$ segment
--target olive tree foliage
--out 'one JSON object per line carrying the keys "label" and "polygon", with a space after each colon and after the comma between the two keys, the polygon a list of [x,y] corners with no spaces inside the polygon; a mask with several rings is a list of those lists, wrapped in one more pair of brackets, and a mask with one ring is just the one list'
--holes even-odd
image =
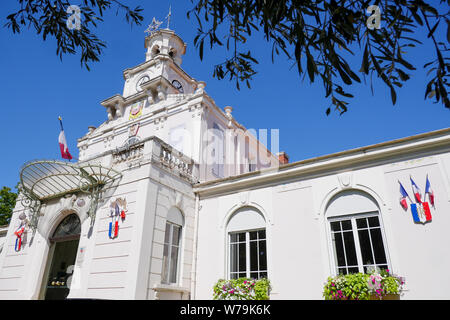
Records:
{"label": "olive tree foliage", "polygon": [[16,202],[17,197],[17,193],[11,191],[11,189],[5,186],[0,190],[0,226],[6,225],[9,224],[10,219]]}
{"label": "olive tree foliage", "polygon": [[[203,59],[205,41],[214,51],[221,47],[226,48],[227,56],[222,63],[215,65],[213,76],[222,79],[226,77],[235,81],[238,90],[241,82],[250,87],[250,82],[256,73],[255,65],[259,63],[250,50],[245,50],[245,44],[252,33],[263,32],[265,39],[271,44],[272,58],[283,53],[296,65],[299,75],[308,76],[311,82],[318,80],[322,82],[326,97],[330,99],[330,105],[326,107],[326,115],[330,113],[332,107],[342,114],[347,111],[347,106],[353,95],[348,92],[354,82],[369,81],[373,92],[373,82],[379,78],[390,90],[392,104],[396,104],[396,89],[404,84],[412,75],[412,71],[423,66],[414,65],[413,57],[407,55],[408,47],[423,46],[429,54],[429,61],[423,67],[427,69],[430,79],[424,80],[425,98],[432,99],[450,109],[450,104],[448,94],[450,66],[448,57],[450,38],[449,8],[450,0],[423,1],[419,0],[286,0],[191,0],[194,6],[187,14],[188,18],[196,20],[198,27],[194,43],[199,53],[199,58]],[[381,17],[380,28],[368,28],[367,22],[373,10],[366,12],[370,5],[378,6]],[[350,64],[348,60],[358,53],[362,61],[355,66]],[[423,43],[417,39],[417,34],[423,28],[428,36]]]}
{"label": "olive tree foliage", "polygon": [[143,20],[141,13],[143,9],[138,6],[133,9],[119,1],[115,0],[81,0],[77,1],[80,9],[80,30],[67,27],[67,22],[73,13],[67,12],[69,8],[75,1],[61,0],[17,0],[20,7],[17,11],[10,14],[6,17],[7,22],[4,26],[9,28],[15,33],[20,33],[24,27],[32,28],[38,35],[42,35],[44,41],[48,38],[55,38],[57,43],[56,53],[62,60],[63,54],[75,54],[81,51],[81,64],[89,70],[89,63],[98,61],[106,44],[97,37],[92,31],[93,28],[97,27],[97,23],[103,21],[103,17],[106,12],[110,10],[116,10],[116,16],[120,12],[124,13],[126,21],[131,25],[140,25]]}

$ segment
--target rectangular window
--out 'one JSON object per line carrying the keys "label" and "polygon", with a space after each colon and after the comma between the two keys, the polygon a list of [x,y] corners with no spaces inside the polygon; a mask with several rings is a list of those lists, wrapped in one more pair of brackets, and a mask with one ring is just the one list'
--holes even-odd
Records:
{"label": "rectangular window", "polygon": [[257,279],[267,277],[267,264],[266,241],[266,234],[264,229],[259,230],[236,233],[230,233],[229,237],[230,245],[230,278],[234,279],[242,277],[247,277]]}
{"label": "rectangular window", "polygon": [[166,226],[164,244],[163,255],[162,283],[176,283],[177,281],[178,258],[179,256],[181,233],[181,226],[168,222],[167,221]]}
{"label": "rectangular window", "polygon": [[330,219],[331,239],[337,274],[344,274],[362,272],[367,272],[369,267],[377,267],[383,269],[389,268],[388,266],[381,228],[378,216],[357,216],[344,219]]}

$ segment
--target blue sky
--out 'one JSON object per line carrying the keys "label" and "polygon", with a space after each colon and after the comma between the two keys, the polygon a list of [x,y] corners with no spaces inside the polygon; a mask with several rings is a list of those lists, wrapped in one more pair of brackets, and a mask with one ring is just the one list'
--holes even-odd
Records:
{"label": "blue sky", "polygon": [[[2,45],[0,56],[2,75],[0,79],[1,107],[0,128],[2,135],[0,165],[0,186],[14,187],[18,181],[20,168],[25,162],[35,159],[61,159],[58,144],[59,125],[58,116],[62,115],[70,152],[77,158],[76,140],[85,134],[91,125],[97,126],[106,120],[107,114],[99,102],[123,90],[122,70],[138,65],[145,60],[144,31],[154,16],[160,20],[167,15],[169,4],[172,4],[171,28],[187,43],[187,51],[181,67],[194,78],[207,82],[206,90],[220,108],[230,105],[234,108],[233,115],[244,127],[256,129],[280,129],[280,149],[288,153],[291,162],[444,128],[450,125],[450,112],[441,105],[424,100],[424,90],[427,77],[422,65],[435,55],[430,40],[419,34],[414,36],[425,39],[426,47],[410,49],[405,57],[418,66],[411,79],[402,89],[397,90],[397,105],[392,105],[389,90],[379,80],[375,81],[373,96],[368,85],[357,84],[349,91],[356,96],[351,101],[348,112],[342,115],[335,111],[326,117],[325,110],[330,104],[320,83],[310,84],[308,78],[302,80],[290,61],[283,56],[276,57],[273,65],[271,61],[271,46],[257,33],[246,45],[260,62],[250,90],[244,84],[238,92],[233,81],[213,79],[213,65],[222,62],[223,51],[210,51],[205,44],[204,61],[200,60],[193,43],[196,33],[195,20],[187,20],[186,12],[193,6],[190,1],[127,1],[131,6],[140,4],[144,9],[144,25],[131,28],[122,15],[108,14],[94,33],[108,44],[99,63],[91,64],[91,71],[81,68],[78,55],[64,56],[61,62],[56,55],[56,43],[52,38],[44,42],[30,30],[24,29],[21,34],[15,34],[3,27],[7,15],[17,9],[17,0],[0,2],[0,37]],[[361,54],[354,59],[355,69],[359,70]]]}

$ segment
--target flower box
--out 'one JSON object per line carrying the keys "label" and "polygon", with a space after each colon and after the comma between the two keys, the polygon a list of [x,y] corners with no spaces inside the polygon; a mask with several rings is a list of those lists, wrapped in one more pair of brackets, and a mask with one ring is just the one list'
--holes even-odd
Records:
{"label": "flower box", "polygon": [[323,295],[326,300],[400,300],[400,294],[403,288],[404,280],[403,278],[390,274],[388,270],[380,270],[378,269],[366,274],[362,273],[358,273],[343,275],[338,275],[334,277],[329,277],[324,286]]}
{"label": "flower box", "polygon": [[370,295],[369,300],[400,300],[400,294],[387,294],[385,295],[380,297],[376,295]]}
{"label": "flower box", "polygon": [[214,285],[213,290],[213,299],[216,300],[270,300],[270,292],[271,288],[269,280],[264,278],[260,279],[239,278],[237,279],[233,279],[227,280],[221,279]]}

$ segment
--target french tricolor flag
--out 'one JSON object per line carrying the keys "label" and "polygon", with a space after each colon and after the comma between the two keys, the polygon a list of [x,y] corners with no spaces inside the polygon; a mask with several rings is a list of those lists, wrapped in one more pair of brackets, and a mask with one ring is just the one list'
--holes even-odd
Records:
{"label": "french tricolor flag", "polygon": [[425,195],[427,195],[428,193],[429,200],[432,206],[434,207],[434,201],[435,199],[433,190],[431,188],[430,181],[429,183],[428,174],[426,180]]}
{"label": "french tricolor flag", "polygon": [[68,149],[68,147],[65,136],[61,117],[59,117],[59,119],[61,127],[61,132],[60,132],[58,140],[62,157],[64,159],[72,160],[72,157]]}
{"label": "french tricolor flag", "polygon": [[400,199],[400,203],[404,210],[406,210],[408,209],[408,205],[406,199],[407,198],[409,198],[409,196],[404,188],[400,182],[399,180],[400,187],[400,191],[401,195]]}
{"label": "french tricolor flag", "polygon": [[13,233],[16,235],[15,250],[17,252],[21,250],[22,244],[22,236],[25,231],[25,227],[24,225],[20,225],[19,228]]}
{"label": "french tricolor flag", "polygon": [[419,188],[415,183],[412,178],[411,176],[410,178],[411,182],[413,191],[415,198],[418,203],[422,203],[421,196],[421,192]]}

